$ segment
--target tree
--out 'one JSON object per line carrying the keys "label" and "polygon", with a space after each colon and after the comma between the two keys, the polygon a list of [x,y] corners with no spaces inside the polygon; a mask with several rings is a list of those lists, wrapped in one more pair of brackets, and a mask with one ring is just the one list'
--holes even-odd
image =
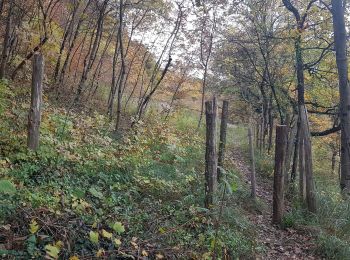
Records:
{"label": "tree", "polygon": [[341,189],[348,193],[350,192],[350,93],[348,75],[347,45],[347,34],[345,24],[345,19],[344,14],[346,1],[332,0],[332,6],[331,10],[333,21],[333,25],[335,46],[337,67],[338,71],[339,89],[340,99],[339,112],[341,131],[341,178],[340,183]]}
{"label": "tree", "polygon": [[[313,178],[312,160],[311,139],[307,111],[305,103],[305,94],[304,71],[304,66],[302,52],[302,33],[305,28],[305,22],[309,11],[313,3],[317,0],[312,0],[309,2],[303,15],[301,15],[298,9],[288,0],[282,0],[285,7],[294,15],[296,26],[297,34],[295,38],[295,59],[297,79],[298,102],[299,120],[299,153],[300,169],[299,167],[300,180],[304,180],[305,178],[305,183],[301,181],[301,185],[300,189],[303,199],[305,197],[308,208],[311,212],[316,212],[316,205],[315,190]],[[303,193],[305,185],[306,194]]]}

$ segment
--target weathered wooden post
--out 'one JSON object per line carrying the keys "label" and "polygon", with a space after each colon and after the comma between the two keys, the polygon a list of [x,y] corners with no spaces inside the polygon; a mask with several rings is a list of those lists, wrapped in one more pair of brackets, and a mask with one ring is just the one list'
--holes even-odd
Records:
{"label": "weathered wooden post", "polygon": [[286,148],[287,140],[287,125],[276,125],[276,130],[275,156],[274,178],[273,193],[273,211],[272,222],[275,224],[281,224],[284,208],[284,177]]}
{"label": "weathered wooden post", "polygon": [[206,143],[205,166],[205,207],[208,208],[214,203],[214,194],[216,190],[217,182],[217,165],[216,142],[216,111],[217,111],[215,98],[213,101],[205,101],[206,123]]}
{"label": "weathered wooden post", "polygon": [[226,139],[227,133],[228,110],[229,103],[227,102],[229,101],[224,100],[223,103],[221,119],[220,134],[219,150],[218,155],[218,167],[217,174],[218,172],[217,178],[219,182],[222,177],[222,171],[219,167],[223,167],[225,156]]}
{"label": "weathered wooden post", "polygon": [[253,136],[253,132],[250,126],[249,125],[248,132],[249,144],[251,163],[251,196],[254,200],[256,197],[256,179],[255,162],[254,149]]}
{"label": "weathered wooden post", "polygon": [[34,151],[38,149],[39,143],[40,126],[41,116],[42,91],[42,87],[44,66],[43,56],[39,53],[34,53],[32,65],[33,67],[32,76],[31,99],[31,104],[28,117],[28,138],[27,140],[28,148]]}

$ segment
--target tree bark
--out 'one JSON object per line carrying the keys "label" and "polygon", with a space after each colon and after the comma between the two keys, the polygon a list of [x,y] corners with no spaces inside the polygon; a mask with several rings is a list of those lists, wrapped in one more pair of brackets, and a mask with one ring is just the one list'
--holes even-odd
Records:
{"label": "tree bark", "polygon": [[338,0],[332,0],[332,11],[334,35],[335,48],[336,52],[336,60],[338,72],[340,103],[340,113],[339,111],[341,130],[341,151],[340,158],[341,164],[341,173],[340,186],[343,191],[350,194],[350,94],[348,78],[347,43],[347,34],[345,25],[344,10],[344,1]]}
{"label": "tree bark", "polygon": [[100,45],[101,42],[104,25],[105,20],[106,10],[109,0],[104,0],[101,7],[100,7],[98,20],[96,26],[97,26],[96,31],[96,33],[92,34],[91,41],[89,45],[89,49],[87,54],[85,57],[83,70],[80,81],[78,85],[77,92],[75,97],[74,102],[77,103],[80,101],[82,94],[85,88],[85,84],[88,78],[90,72],[95,61]]}
{"label": "tree bark", "polygon": [[224,166],[225,153],[226,141],[227,131],[228,113],[228,109],[229,105],[228,101],[224,100],[223,103],[221,119],[220,134],[219,150],[218,155],[218,168],[217,172],[218,174],[217,178],[219,182],[220,181],[222,177],[222,170],[219,168]]}
{"label": "tree bark", "polygon": [[276,130],[275,156],[274,180],[273,191],[273,211],[272,222],[275,224],[281,224],[282,219],[284,212],[284,180],[285,160],[287,140],[287,125],[276,125]]}
{"label": "tree bark", "polygon": [[306,202],[306,186],[305,167],[305,161],[304,159],[305,157],[304,142],[303,133],[299,125],[299,135],[298,146],[299,154],[298,152],[299,166],[299,193],[301,201],[304,203]]}
{"label": "tree bark", "polygon": [[27,139],[28,148],[34,151],[38,149],[39,145],[40,124],[41,120],[41,113],[42,93],[42,89],[43,73],[44,67],[43,58],[42,54],[35,53],[33,59],[32,83],[31,94],[31,104],[29,113],[28,118],[28,141]]}
{"label": "tree bark", "polygon": [[312,161],[312,155],[311,138],[308,124],[307,111],[305,105],[304,105],[298,109],[301,111],[301,122],[304,122],[304,124],[301,124],[301,131],[303,140],[304,150],[305,170],[306,192],[306,197],[307,207],[310,212],[316,213],[317,209],[316,204],[315,187],[313,178]]}
{"label": "tree bark", "polygon": [[335,174],[336,162],[336,157],[338,153],[338,152],[337,150],[333,150],[332,154],[331,163],[331,168],[332,174]]}
{"label": "tree bark", "polygon": [[5,77],[6,63],[7,65],[8,55],[8,51],[10,40],[10,35],[12,24],[12,17],[13,5],[13,1],[10,1],[10,3],[6,20],[6,25],[4,38],[3,43],[2,55],[1,59],[0,68],[0,79],[4,78]]}
{"label": "tree bark", "polygon": [[254,147],[253,132],[250,126],[248,129],[249,148],[250,152],[251,166],[251,177],[250,175],[251,183],[251,196],[254,200],[256,197],[256,177],[255,162]]}
{"label": "tree bark", "polygon": [[75,21],[75,19],[79,6],[79,2],[75,2],[75,0],[73,4],[73,9],[69,19],[68,18],[67,24],[65,27],[65,28],[62,41],[60,47],[59,53],[57,59],[54,71],[54,80],[56,83],[58,76],[61,65],[61,60],[64,50],[65,49],[67,40],[69,35],[71,35],[74,25]]}
{"label": "tree bark", "polygon": [[269,112],[269,135],[268,139],[269,137],[268,144],[268,154],[270,154],[272,147],[273,134],[274,124],[274,120],[272,110],[272,102],[270,103]]}
{"label": "tree bark", "polygon": [[210,209],[210,206],[214,204],[214,194],[216,190],[217,182],[217,170],[216,137],[216,114],[217,110],[216,105],[216,101],[214,100],[212,101],[208,101],[205,103],[206,113],[206,143],[205,166],[205,207]]}
{"label": "tree bark", "polygon": [[291,125],[291,119],[290,114],[287,110],[287,114],[285,119],[285,123],[287,127],[287,137],[286,154],[285,167],[284,174],[285,174],[284,178],[284,182],[285,188],[287,188],[289,184],[290,180],[289,176],[290,162],[292,160],[290,160],[292,152],[292,145],[293,135]]}
{"label": "tree bark", "polygon": [[124,82],[125,72],[125,58],[124,54],[123,35],[123,27],[124,7],[123,0],[120,0],[119,13],[119,23],[118,37],[120,48],[121,65],[120,72],[120,78],[118,87],[117,104],[117,113],[115,130],[118,131],[120,124],[121,113],[122,91],[123,86]]}
{"label": "tree bark", "polygon": [[296,133],[294,139],[294,149],[293,160],[291,172],[291,181],[293,184],[296,178],[296,174],[298,165],[298,150],[299,144],[298,146],[299,140],[299,124],[300,126],[299,120],[298,120],[296,128]]}

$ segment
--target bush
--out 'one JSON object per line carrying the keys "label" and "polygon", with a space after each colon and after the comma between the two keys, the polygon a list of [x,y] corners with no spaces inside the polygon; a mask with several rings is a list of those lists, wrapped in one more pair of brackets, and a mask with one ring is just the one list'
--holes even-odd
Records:
{"label": "bush", "polygon": [[318,243],[318,253],[327,259],[349,259],[350,255],[350,245],[348,242],[338,238],[337,236],[325,234],[324,233],[319,236],[319,237],[317,241]]}
{"label": "bush", "polygon": [[[203,170],[204,147],[202,134],[196,131],[197,118],[183,112],[173,115],[171,124],[167,124],[154,118],[148,120],[129,133],[124,133],[117,141],[111,133],[112,126],[108,119],[100,115],[67,114],[65,110],[50,106],[44,110],[41,128],[41,143],[38,152],[29,152],[25,147],[25,135],[22,128],[18,129],[9,128],[19,150],[13,151],[14,144],[9,141],[6,156],[9,162],[0,165],[2,178],[10,179],[16,185],[18,193],[0,197],[7,205],[0,208],[1,224],[14,226],[6,236],[28,237],[20,246],[21,250],[0,252],[5,255],[19,255],[23,258],[40,258],[58,254],[62,259],[67,259],[73,255],[95,256],[103,251],[108,252],[130,252],[137,250],[133,243],[144,250],[152,252],[150,257],[165,248],[174,248],[172,254],[180,258],[199,257],[212,254],[212,242],[216,232],[214,224],[218,214],[217,208],[210,211],[201,209],[204,195]],[[223,217],[218,232],[218,248],[229,250],[234,257],[252,255],[255,247],[252,228],[242,212],[236,209],[240,206],[240,191],[235,191]],[[122,232],[118,233],[112,228],[115,221]],[[25,117],[19,117],[18,125],[25,125]],[[26,108],[19,108],[18,114],[26,114]],[[119,257],[110,253],[108,257]],[[241,192],[246,192],[242,185]]]}

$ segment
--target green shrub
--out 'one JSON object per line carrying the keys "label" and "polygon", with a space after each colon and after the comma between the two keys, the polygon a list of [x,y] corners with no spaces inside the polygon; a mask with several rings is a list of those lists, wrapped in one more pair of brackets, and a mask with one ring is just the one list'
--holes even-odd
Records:
{"label": "green shrub", "polygon": [[333,235],[323,234],[321,234],[317,240],[318,246],[317,250],[319,254],[320,254],[327,259],[337,259],[342,260],[349,259],[350,257],[350,245],[348,242]]}

